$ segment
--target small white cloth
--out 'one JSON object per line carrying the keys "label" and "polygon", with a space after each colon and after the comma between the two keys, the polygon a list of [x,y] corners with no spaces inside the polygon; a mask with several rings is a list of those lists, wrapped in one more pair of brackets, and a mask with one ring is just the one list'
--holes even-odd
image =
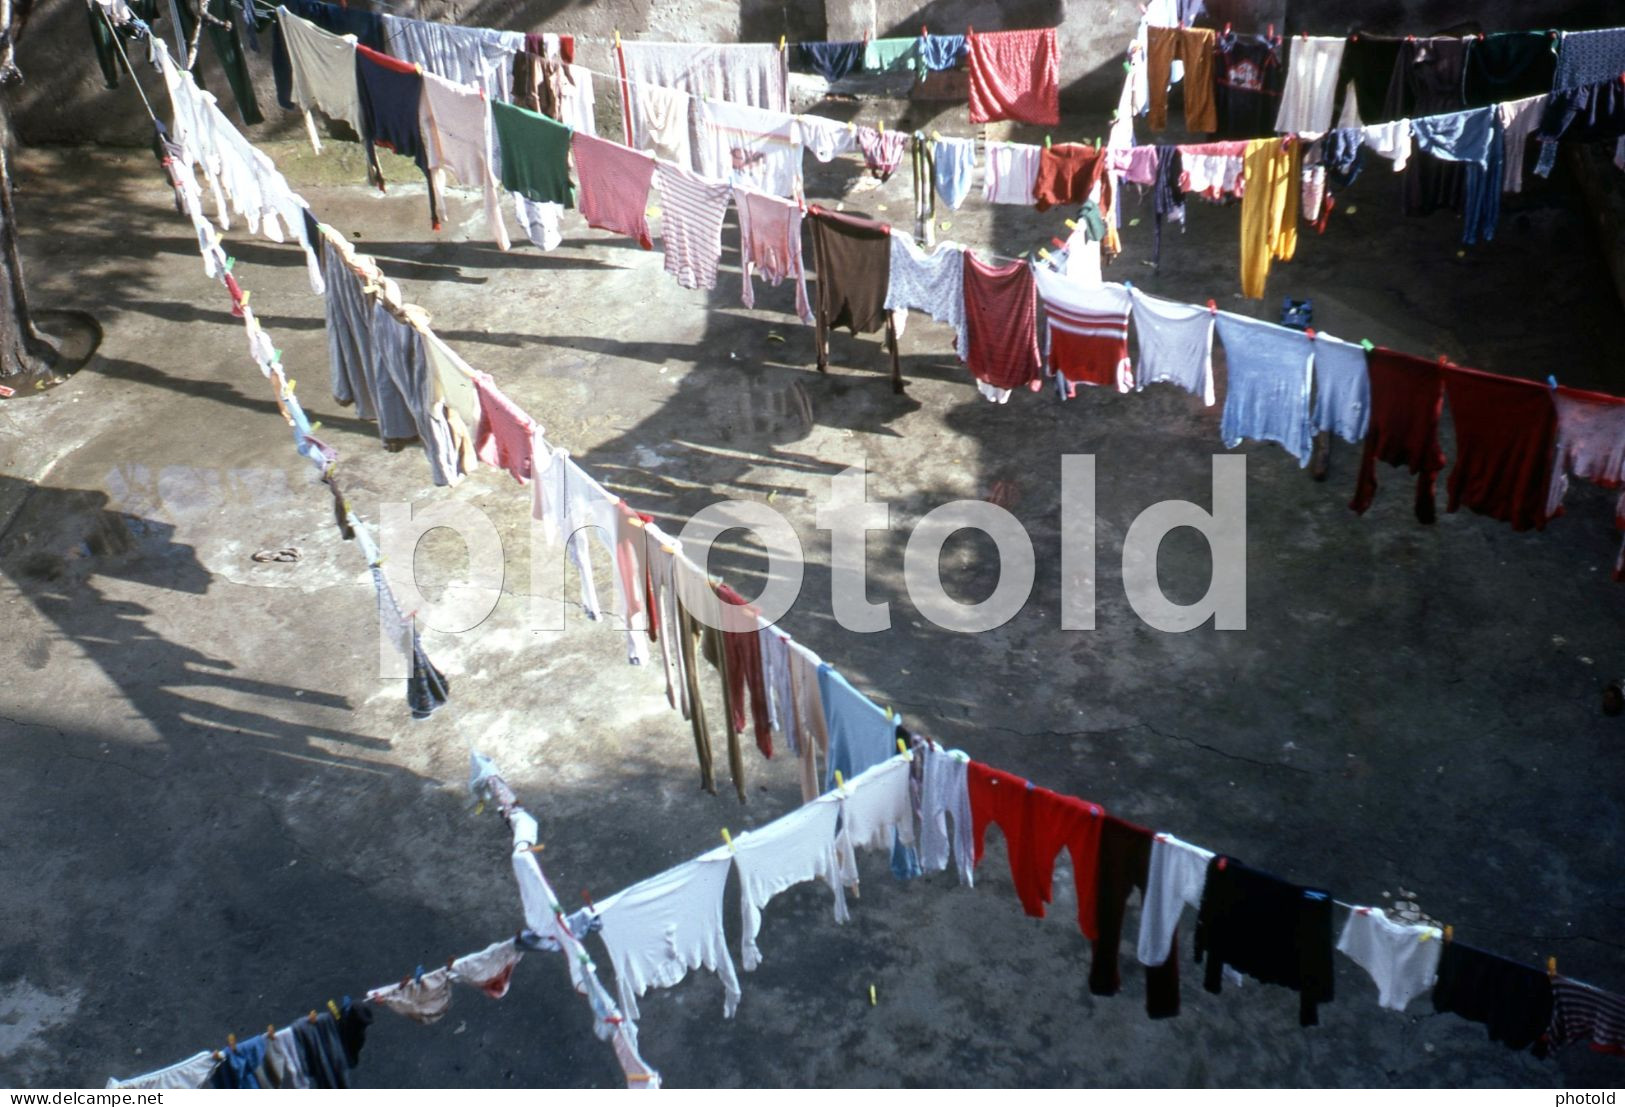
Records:
{"label": "small white cloth", "polygon": [[1038,146],[989,140],[986,145],[986,160],[984,180],[984,198],[988,203],[1017,204],[1030,207],[1034,204],[1034,191],[1042,150]]}
{"label": "small white cloth", "polygon": [[104,1086],[108,1089],[139,1090],[173,1090],[201,1088],[211,1075],[219,1062],[211,1051],[203,1051],[163,1069],[124,1080],[110,1078]]}
{"label": "small white cloth", "polygon": [[1361,908],[1351,912],[1336,947],[1368,972],[1379,988],[1379,1006],[1402,1012],[1411,1000],[1429,990],[1434,984],[1442,951],[1442,934],[1437,928],[1425,925],[1395,923],[1379,908]]}
{"label": "small white cloth", "polygon": [[592,71],[581,65],[566,64],[564,76],[560,83],[560,121],[576,132],[596,137],[595,96]]}
{"label": "small white cloth", "polygon": [[1201,397],[1208,407],[1216,402],[1212,364],[1214,313],[1206,308],[1152,297],[1135,288],[1131,290],[1133,302],[1133,320],[1138,342],[1138,356],[1136,360],[1137,391],[1152,383],[1169,382]]}
{"label": "small white cloth", "polygon": [[1342,37],[1298,37],[1292,37],[1286,79],[1275,129],[1281,133],[1323,133],[1331,128],[1341,63],[1347,40]]}
{"label": "small white cloth", "polygon": [[632,148],[653,153],[656,157],[689,170],[694,164],[690,134],[690,107],[693,98],[683,93],[654,86],[640,88],[633,98],[630,116]]}
{"label": "small white cloth", "polygon": [[762,961],[756,939],[760,931],[763,909],[776,894],[802,882],[823,879],[834,892],[834,918],[841,923],[849,918],[836,855],[836,827],[840,812],[840,798],[831,792],[759,829],[739,836],[734,842],[734,860],[740,876],[742,921],[741,940],[741,962],[745,971],[753,971]]}
{"label": "small white cloth", "polygon": [[455,982],[478,988],[493,998],[502,998],[508,990],[512,967],[517,964],[523,955],[512,938],[491,945],[480,951],[457,958],[449,967]]}
{"label": "small white cloth", "polygon": [[1413,149],[1411,124],[1408,118],[1381,124],[1362,126],[1362,142],[1380,156],[1387,158],[1393,162],[1393,172],[1401,172],[1406,168]]}
{"label": "small white cloth", "polygon": [[935,320],[952,326],[956,334],[956,349],[962,361],[968,354],[968,338],[965,316],[963,247],[957,243],[941,242],[929,255],[921,250],[911,236],[893,227],[891,236],[888,290],[884,307],[900,314],[897,318],[898,334],[902,333],[906,324],[906,310],[911,308],[924,311]]}
{"label": "small white cloth", "polygon": [[614,966],[623,1012],[634,1021],[640,1016],[636,1000],[652,987],[672,987],[682,981],[691,970],[703,967],[717,973],[724,985],[724,1016],[732,1018],[740,997],[739,981],[724,938],[723,893],[733,856],[721,847],[624,890],[598,905],[596,913],[602,922],[601,936]]}
{"label": "small white cloth", "polygon": [[1165,833],[1159,833],[1154,836],[1142,910],[1137,956],[1141,964],[1156,967],[1167,962],[1182,910],[1186,905],[1199,909],[1204,888],[1208,863],[1215,854]]}
{"label": "small white cloth", "polygon": [[[916,749],[916,757],[923,757],[920,808],[919,862],[924,871],[942,871],[948,867],[951,852],[961,885],[973,887],[974,845],[967,777],[968,758],[930,745],[921,750]],[[948,825],[952,821],[951,838]]]}
{"label": "small white cloth", "polygon": [[857,148],[857,141],[855,128],[846,123],[818,116],[804,115],[796,117],[803,145],[818,161],[826,163],[841,154]]}

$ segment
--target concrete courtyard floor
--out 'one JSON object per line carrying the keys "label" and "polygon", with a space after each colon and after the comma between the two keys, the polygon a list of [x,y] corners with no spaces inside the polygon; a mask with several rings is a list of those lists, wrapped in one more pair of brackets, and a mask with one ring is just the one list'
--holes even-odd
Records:
{"label": "concrete courtyard floor", "polygon": [[[371,252],[472,364],[487,371],[609,487],[671,526],[723,497],[768,501],[795,522],[809,556],[806,590],[784,625],[916,728],[1003,768],[1357,903],[1411,899],[1467,942],[1625,991],[1625,721],[1600,715],[1599,689],[1625,671],[1625,588],[1607,579],[1617,544],[1609,495],[1581,486],[1546,533],[1523,534],[1466,512],[1417,525],[1406,476],[1390,470],[1367,517],[1348,511],[1358,451],[1341,445],[1320,485],[1274,445],[1248,444],[1248,629],[1164,635],[1137,620],[1120,587],[1123,532],[1146,506],[1174,497],[1208,506],[1220,411],[1172,389],[983,403],[949,353],[948,331],[916,317],[903,339],[907,394],[891,394],[879,338],[836,337],[831,375],[820,377],[786,286],[741,307],[733,222],[715,292],[679,290],[650,253],[569,219],[562,249],[496,251],[472,195],[457,196],[445,232],[430,234],[422,188],[397,168],[387,198],[362,188],[356,150],[338,142],[320,162],[291,143],[269,147],[319,215]],[[297,249],[228,233],[240,278],[331,444],[358,513],[376,522],[383,502],[465,501],[496,521],[509,557],[502,602],[477,630],[425,640],[453,683],[453,702],[425,723],[408,718],[401,683],[378,678],[373,591],[360,552],[336,537],[327,493],[299,457],[155,164],[144,154],[34,149],[19,156],[23,245],[36,304],[93,313],[106,330],[98,357],[61,387],[0,410],[0,1085],[84,1085],[145,1071],[511,934],[521,923],[502,824],[466,806],[468,749],[493,755],[542,824],[543,864],[568,904],[604,897],[797,804],[794,765],[747,752],[750,803],[700,792],[688,726],[665,706],[659,672],[626,667],[620,633],[582,618],[570,580],[565,631],[531,630],[527,491],[487,469],[454,490],[432,488],[417,450],[393,454],[328,395],[324,320]],[[707,972],[643,1000],[643,1052],[672,1085],[1542,1086],[1618,1084],[1620,1063],[1575,1047],[1548,1061],[1509,1052],[1421,998],[1403,1015],[1379,1009],[1365,973],[1339,957],[1336,1000],[1304,1031],[1289,992],[1256,984],[1205,994],[1186,934],[1182,1015],[1152,1023],[1130,943],[1119,997],[1092,998],[1063,856],[1049,919],[1022,917],[999,841],[970,891],[943,873],[902,885],[872,856],[849,925],[832,922],[825,893],[806,885],[773,901],[736,1020],[721,1019],[721,987]],[[1323,237],[1308,233],[1261,306],[1237,299],[1237,210],[1192,202],[1189,232],[1166,234],[1161,275],[1149,269],[1150,203],[1131,196],[1124,255],[1108,274],[1178,298],[1271,315],[1283,294],[1313,298],[1320,329],[1498,371],[1621,391],[1625,320],[1569,181],[1510,199],[1497,241],[1459,256],[1452,219],[1400,220],[1395,179],[1373,161]],[[366,1086],[613,1086],[619,1073],[555,956],[528,956],[502,1002],[460,991],[446,1020],[426,1028],[380,1011],[357,1075]],[[913,522],[940,502],[993,497],[1027,524],[1040,558],[1033,601],[997,632],[961,637],[921,619],[903,590],[902,551]],[[829,613],[828,535],[812,523],[832,475],[863,459],[894,528],[870,539],[871,599],[892,604],[889,632],[850,634]],[[1060,456],[1097,457],[1099,629],[1059,631]],[[1013,254],[1060,233],[1061,214],[988,207],[976,198],[938,234]],[[906,221],[907,173],[872,191],[839,166],[812,175],[808,194]],[[1206,590],[1209,557],[1199,536],[1180,530],[1162,548],[1163,586],[1184,603]],[[965,539],[943,557],[956,595],[985,596],[996,568],[988,547]],[[418,574],[432,598],[463,569],[462,545],[439,531],[419,549]],[[731,544],[716,567],[751,592],[762,568],[750,545]],[[298,563],[254,563],[254,551],[300,546]]]}

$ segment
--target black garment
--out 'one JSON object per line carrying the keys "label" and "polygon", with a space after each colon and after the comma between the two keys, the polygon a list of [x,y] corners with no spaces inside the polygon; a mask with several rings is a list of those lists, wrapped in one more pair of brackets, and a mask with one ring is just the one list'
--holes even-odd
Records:
{"label": "black garment", "polygon": [[1250,139],[1272,133],[1280,108],[1285,71],[1278,46],[1263,36],[1251,35],[1221,34],[1216,37],[1214,51],[1214,90],[1220,139]]}
{"label": "black garment", "polygon": [[1184,195],[1180,182],[1182,174],[1182,156],[1177,145],[1162,145],[1157,147],[1157,170],[1153,186],[1154,221],[1153,226],[1153,267],[1160,267],[1163,224],[1171,216],[1183,226],[1184,218]]}
{"label": "black garment", "polygon": [[1557,41],[1546,31],[1530,31],[1494,34],[1468,41],[1464,86],[1466,107],[1480,107],[1551,92],[1555,77]]}
{"label": "black garment", "polygon": [[1339,97],[1346,97],[1348,86],[1352,82],[1362,124],[1388,122],[1401,117],[1388,115],[1386,102],[1397,65],[1402,38],[1359,33],[1351,36],[1345,46],[1338,77]]}
{"label": "black garment", "polygon": [[345,1059],[351,1069],[358,1067],[360,1053],[365,1043],[365,1036],[373,1020],[373,1010],[365,1004],[356,1004],[346,995],[341,1002],[342,1017],[338,1023],[337,1028]]}
{"label": "black garment", "polygon": [[798,44],[799,59],[805,69],[822,76],[832,84],[861,67],[866,44],[860,42],[819,42]]}
{"label": "black garment", "polygon": [[449,682],[428,658],[414,634],[413,645],[412,673],[408,680],[407,699],[413,719],[425,720],[449,699]]}
{"label": "black garment", "polygon": [[348,1066],[332,1015],[325,1011],[317,1015],[315,1022],[302,1018],[295,1020],[292,1027],[312,1089],[349,1089]]}
{"label": "black garment", "polygon": [[1545,106],[1535,136],[1540,142],[1580,142],[1613,140],[1625,133],[1625,86],[1618,79],[1552,93]]}
{"label": "black garment", "polygon": [[1487,1024],[1489,1038],[1517,1051],[1537,1044],[1537,1054],[1544,1055],[1544,1044],[1538,1044],[1550,1024],[1553,1006],[1552,982],[1546,973],[1453,941],[1444,946],[1432,995],[1435,1011],[1456,1014],[1467,1020]]}
{"label": "black garment", "polygon": [[380,62],[371,51],[358,47],[355,60],[361,120],[361,136],[366,151],[370,178],[383,190],[384,182],[377,160],[376,147],[382,145],[400,155],[412,159],[429,182],[428,193],[432,225],[437,231],[440,225],[435,186],[429,175],[426,146],[422,134],[419,113],[423,87],[422,72],[399,70],[386,63],[395,61],[385,56]]}
{"label": "black garment", "polygon": [[[1092,994],[1104,996],[1115,995],[1120,987],[1119,959],[1127,897],[1137,887],[1144,902],[1153,840],[1151,831],[1108,815],[1103,823],[1098,852],[1096,896],[1097,938],[1093,943],[1089,987]],[[1162,966],[1147,967],[1147,1013],[1151,1018],[1161,1018],[1179,1013],[1179,987],[1177,935],[1167,960]]]}
{"label": "black garment", "polygon": [[[1468,39],[1437,37],[1404,42],[1393,74],[1385,107],[1387,120],[1406,119],[1463,110],[1462,89]],[[1459,162],[1449,162],[1433,157],[1413,157],[1404,173],[1402,196],[1405,215],[1426,215],[1440,208],[1461,211],[1465,197],[1465,166]]]}
{"label": "black garment", "polygon": [[[92,42],[106,88],[112,90],[118,87],[120,73],[128,70],[114,35],[123,40],[125,55],[135,49],[130,44],[137,37],[134,29],[127,26],[116,31],[111,28],[102,8],[96,4],[87,4],[87,11]],[[159,20],[155,0],[131,0],[129,5],[133,14],[151,27]],[[186,10],[183,5],[181,10],[184,14]]]}
{"label": "black garment", "polygon": [[846,324],[853,334],[869,333],[884,328],[889,314],[884,307],[889,285],[890,227],[866,218],[827,210],[815,204],[810,208],[808,221],[812,234],[816,274],[816,312],[818,320],[818,343],[821,350],[827,332]]}
{"label": "black garment", "polygon": [[257,102],[237,26],[232,16],[231,0],[210,0],[207,11],[225,26],[206,21],[207,31],[238,106],[242,121],[249,126],[264,121]]}
{"label": "black garment", "polygon": [[1221,992],[1221,973],[1225,964],[1264,982],[1284,985],[1300,992],[1300,1026],[1318,1025],[1318,1004],[1333,1000],[1334,970],[1333,966],[1332,899],[1329,892],[1295,885],[1221,855],[1210,860],[1195,936],[1195,960],[1201,963],[1207,953],[1204,988],[1213,993]]}

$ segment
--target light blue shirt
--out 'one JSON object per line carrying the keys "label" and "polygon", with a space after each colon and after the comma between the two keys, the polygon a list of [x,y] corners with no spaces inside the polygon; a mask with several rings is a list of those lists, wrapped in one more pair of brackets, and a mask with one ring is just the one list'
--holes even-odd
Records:
{"label": "light blue shirt", "polygon": [[1314,445],[1310,411],[1313,344],[1305,333],[1227,312],[1219,312],[1216,326],[1225,350],[1228,369],[1228,392],[1221,421],[1221,437],[1226,448],[1236,448],[1247,438],[1277,442],[1306,467]]}

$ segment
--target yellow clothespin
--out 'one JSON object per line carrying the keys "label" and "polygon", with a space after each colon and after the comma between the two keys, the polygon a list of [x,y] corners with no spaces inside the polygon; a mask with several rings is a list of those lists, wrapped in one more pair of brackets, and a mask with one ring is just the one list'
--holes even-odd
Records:
{"label": "yellow clothespin", "polygon": [[1550,978],[1555,979],[1557,975],[1557,960],[1555,956],[1550,956],[1547,960],[1547,973]]}
{"label": "yellow clothespin", "polygon": [[235,1050],[237,1044],[237,1040],[234,1033],[228,1033],[227,1037],[228,1049]]}
{"label": "yellow clothespin", "polygon": [[847,124],[850,133],[855,133],[856,129],[855,121],[849,120]]}
{"label": "yellow clothespin", "polygon": [[940,134],[936,129],[931,132],[931,136],[933,140],[940,140],[942,136]]}
{"label": "yellow clothespin", "polygon": [[728,849],[730,854],[735,853],[735,847],[729,830],[725,827],[721,829],[721,836]]}
{"label": "yellow clothespin", "polygon": [[342,1018],[340,1011],[335,1002],[330,998],[326,1004],[329,1011],[336,1021]]}
{"label": "yellow clothespin", "polygon": [[845,794],[844,781],[841,771],[836,770],[834,774],[837,792],[844,796]]}
{"label": "yellow clothespin", "polygon": [[1453,926],[1446,924],[1443,929],[1443,938],[1446,943],[1453,941]]}
{"label": "yellow clothespin", "polygon": [[621,36],[619,31],[617,28],[614,32],[614,42],[617,49],[619,49],[621,45]]}
{"label": "yellow clothespin", "polygon": [[877,999],[876,988],[874,984],[869,984],[869,1000],[872,1007],[877,1005]]}
{"label": "yellow clothespin", "polygon": [[898,738],[896,743],[900,755],[910,762],[914,759],[907,742],[902,738]]}
{"label": "yellow clothespin", "polygon": [[878,133],[883,135],[885,132],[885,125],[884,120],[879,120],[877,127]]}
{"label": "yellow clothespin", "polygon": [[545,844],[537,843],[528,847],[528,851],[534,854],[536,853],[540,853],[545,850]]}
{"label": "yellow clothespin", "polygon": [[787,48],[787,38],[785,35],[781,35],[779,43],[779,48],[783,53]]}
{"label": "yellow clothespin", "polygon": [[893,709],[888,706],[884,709],[886,718],[889,722],[895,720],[895,715]]}
{"label": "yellow clothespin", "polygon": [[1070,229],[1076,230],[1078,226],[1076,221],[1072,219],[1065,219],[1065,225]]}
{"label": "yellow clothespin", "polygon": [[1040,258],[1046,261],[1051,260],[1051,256],[1046,248],[1040,247],[1038,251]]}

